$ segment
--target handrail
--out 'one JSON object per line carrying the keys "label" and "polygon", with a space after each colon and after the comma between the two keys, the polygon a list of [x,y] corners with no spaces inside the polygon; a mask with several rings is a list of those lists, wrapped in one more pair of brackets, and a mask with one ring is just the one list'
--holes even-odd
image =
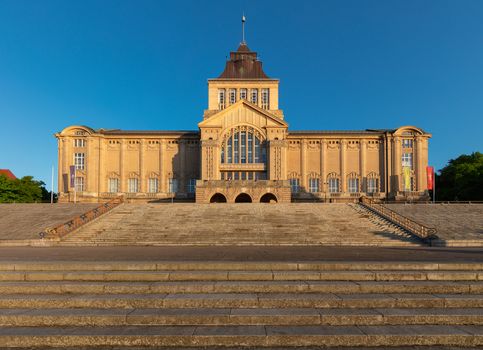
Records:
{"label": "handrail", "polygon": [[381,204],[377,203],[372,199],[367,197],[361,197],[361,201],[362,205],[381,216],[406,230],[422,239],[429,239],[435,237],[437,232],[436,228],[429,227],[419,223],[388,208]]}
{"label": "handrail", "polygon": [[65,222],[50,228],[46,228],[45,230],[39,233],[40,239],[56,239],[60,238],[77,229],[87,223],[104,214],[113,209],[125,201],[121,195],[97,207],[77,216]]}

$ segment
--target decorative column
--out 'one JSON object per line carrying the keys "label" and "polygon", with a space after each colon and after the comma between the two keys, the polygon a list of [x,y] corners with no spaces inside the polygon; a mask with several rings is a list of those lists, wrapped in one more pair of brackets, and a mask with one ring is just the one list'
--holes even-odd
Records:
{"label": "decorative column", "polygon": [[121,140],[120,151],[119,166],[120,184],[119,188],[120,192],[127,192],[127,184],[125,184],[124,164],[124,156],[126,144],[124,139]]}
{"label": "decorative column", "polygon": [[166,149],[166,140],[160,140],[159,153],[159,172],[160,186],[159,191],[162,193],[167,193],[166,182],[165,166],[164,162]]}
{"label": "decorative column", "polygon": [[301,143],[301,186],[306,192],[308,191],[307,180],[307,140],[302,138]]}
{"label": "decorative column", "polygon": [[285,166],[284,165],[283,153],[286,143],[284,140],[271,140],[269,143],[269,180],[282,180],[284,177]]}
{"label": "decorative column", "polygon": [[202,165],[202,169],[201,180],[217,180],[220,176],[218,169],[218,164],[216,156],[217,156],[217,141],[213,140],[201,140],[202,156],[201,161]]}
{"label": "decorative column", "polygon": [[105,172],[104,159],[103,160],[104,154],[104,140],[102,137],[98,137],[97,142],[98,140],[98,159],[97,186],[98,197],[100,197],[100,193],[103,192],[107,192],[103,190],[106,182],[105,176]]}
{"label": "decorative column", "polygon": [[324,139],[320,141],[320,166],[321,186],[321,191],[323,192],[327,192],[327,184],[326,186],[327,178],[327,172],[326,167],[327,167],[326,163],[327,155],[327,141]]}
{"label": "decorative column", "polygon": [[139,154],[139,174],[140,178],[139,191],[140,192],[142,193],[147,192],[146,189],[145,168],[144,163],[145,165],[145,140],[141,139],[140,143]]}
{"label": "decorative column", "polygon": [[340,173],[341,179],[341,192],[344,193],[346,192],[346,186],[347,188],[346,179],[346,155],[347,141],[345,140],[341,140],[340,143],[340,169],[341,175]]}
{"label": "decorative column", "polygon": [[185,167],[186,160],[185,162],[186,156],[186,147],[185,140],[181,139],[179,141],[179,188],[180,192],[186,192],[186,188],[185,184],[186,178],[186,165]]}
{"label": "decorative column", "polygon": [[401,141],[400,137],[396,136],[393,141],[394,147],[393,151],[394,155],[393,161],[394,167],[395,178],[395,182],[393,185],[396,192],[401,190],[401,186],[402,162],[401,148],[402,149]]}
{"label": "decorative column", "polygon": [[365,140],[360,140],[360,145],[359,143],[360,149],[360,165],[361,191],[366,192],[367,192],[367,181],[366,176],[367,178],[366,169],[366,153],[367,141]]}

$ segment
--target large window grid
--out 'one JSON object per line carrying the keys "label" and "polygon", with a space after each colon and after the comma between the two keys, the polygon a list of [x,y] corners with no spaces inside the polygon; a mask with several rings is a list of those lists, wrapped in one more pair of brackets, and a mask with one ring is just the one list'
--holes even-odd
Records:
{"label": "large window grid", "polygon": [[290,181],[291,191],[294,193],[298,193],[300,190],[300,182],[299,178],[291,178]]}
{"label": "large window grid", "polygon": [[229,103],[232,104],[236,103],[236,89],[232,88],[233,89],[229,89]]}
{"label": "large window grid", "polygon": [[74,139],[74,147],[77,147],[82,148],[86,146],[86,140],[84,139]]}
{"label": "large window grid", "polygon": [[75,169],[78,170],[84,170],[85,168],[85,153],[74,153],[74,161]]}
{"label": "large window grid", "polygon": [[241,88],[240,91],[240,99],[244,99],[247,100],[247,97],[248,93],[246,88]]}
{"label": "large window grid", "polygon": [[78,192],[83,192],[85,189],[85,181],[84,177],[75,177],[75,190]]}
{"label": "large window grid", "polygon": [[348,189],[349,193],[358,193],[359,191],[359,178],[355,177],[352,177],[348,178]]}
{"label": "large window grid", "polygon": [[339,179],[339,178],[332,177],[328,179],[328,188],[330,193],[336,193],[340,192]]}
{"label": "large window grid", "polygon": [[226,93],[225,89],[218,89],[218,106],[220,110],[224,109],[226,106]]}
{"label": "large window grid", "polygon": [[403,153],[402,158],[402,166],[406,166],[411,168],[412,170],[413,164],[413,160],[412,158],[413,154],[411,153]]}
{"label": "large window grid", "polygon": [[139,182],[138,178],[129,178],[128,181],[128,192],[131,193],[137,193],[139,190]]}
{"label": "large window grid", "polygon": [[402,142],[402,147],[405,148],[413,148],[413,140],[411,139],[403,139]]}
{"label": "large window grid", "polygon": [[313,193],[318,192],[319,192],[319,182],[320,184],[319,178],[309,178],[309,192]]}
{"label": "large window grid", "polygon": [[261,90],[261,107],[264,109],[269,109],[269,90],[268,88],[264,88],[262,89]]}
{"label": "large window grid", "polygon": [[158,178],[149,178],[148,181],[148,192],[151,193],[157,193],[158,191],[158,182],[159,184]]}
{"label": "large window grid", "polygon": [[119,179],[117,178],[109,178],[108,181],[108,192],[113,193],[117,193],[120,191],[119,184]]}
{"label": "large window grid", "polygon": [[250,102],[254,104],[258,105],[258,89],[251,89],[250,94]]}
{"label": "large window grid", "polygon": [[369,193],[371,194],[379,192],[378,189],[378,179],[376,178],[368,178],[367,181],[367,193]]}
{"label": "large window grid", "polygon": [[266,180],[267,178],[266,172],[256,171],[225,171],[221,172],[221,179],[224,180]]}
{"label": "large window grid", "polygon": [[221,151],[221,163],[232,163],[236,164],[243,163],[266,163],[266,147],[254,129],[250,128],[237,128],[232,130],[223,143]]}

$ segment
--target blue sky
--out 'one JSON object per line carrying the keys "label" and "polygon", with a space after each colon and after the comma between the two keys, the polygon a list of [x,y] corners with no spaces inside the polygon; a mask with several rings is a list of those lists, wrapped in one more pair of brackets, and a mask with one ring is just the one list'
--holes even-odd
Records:
{"label": "blue sky", "polygon": [[247,18],[246,38],[250,48],[258,52],[268,75],[280,79],[280,103],[291,129],[345,129],[394,128],[404,125],[416,125],[433,134],[430,144],[430,162],[438,169],[460,154],[483,150],[483,1],[446,0],[314,1],[128,1],[116,0],[50,1],[0,0],[0,168],[9,168],[18,176],[32,175],[50,184],[50,167],[56,163],[57,147],[53,134],[71,124],[82,124],[97,128],[146,129],[195,129],[207,104],[207,79],[218,76],[224,68],[225,58],[241,41],[240,18],[243,10]]}

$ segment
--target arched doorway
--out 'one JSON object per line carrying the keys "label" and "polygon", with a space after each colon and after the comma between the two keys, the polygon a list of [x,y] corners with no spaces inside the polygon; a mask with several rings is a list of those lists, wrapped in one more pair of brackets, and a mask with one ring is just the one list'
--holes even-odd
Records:
{"label": "arched doorway", "polygon": [[226,197],[222,194],[220,193],[216,193],[211,197],[210,202],[211,203],[226,203],[227,201]]}
{"label": "arched doorway", "polygon": [[270,193],[265,193],[260,199],[260,203],[276,203],[278,202],[277,198],[274,194]]}
{"label": "arched doorway", "polygon": [[244,193],[240,193],[235,199],[235,203],[251,203],[252,201],[252,199],[248,194]]}

